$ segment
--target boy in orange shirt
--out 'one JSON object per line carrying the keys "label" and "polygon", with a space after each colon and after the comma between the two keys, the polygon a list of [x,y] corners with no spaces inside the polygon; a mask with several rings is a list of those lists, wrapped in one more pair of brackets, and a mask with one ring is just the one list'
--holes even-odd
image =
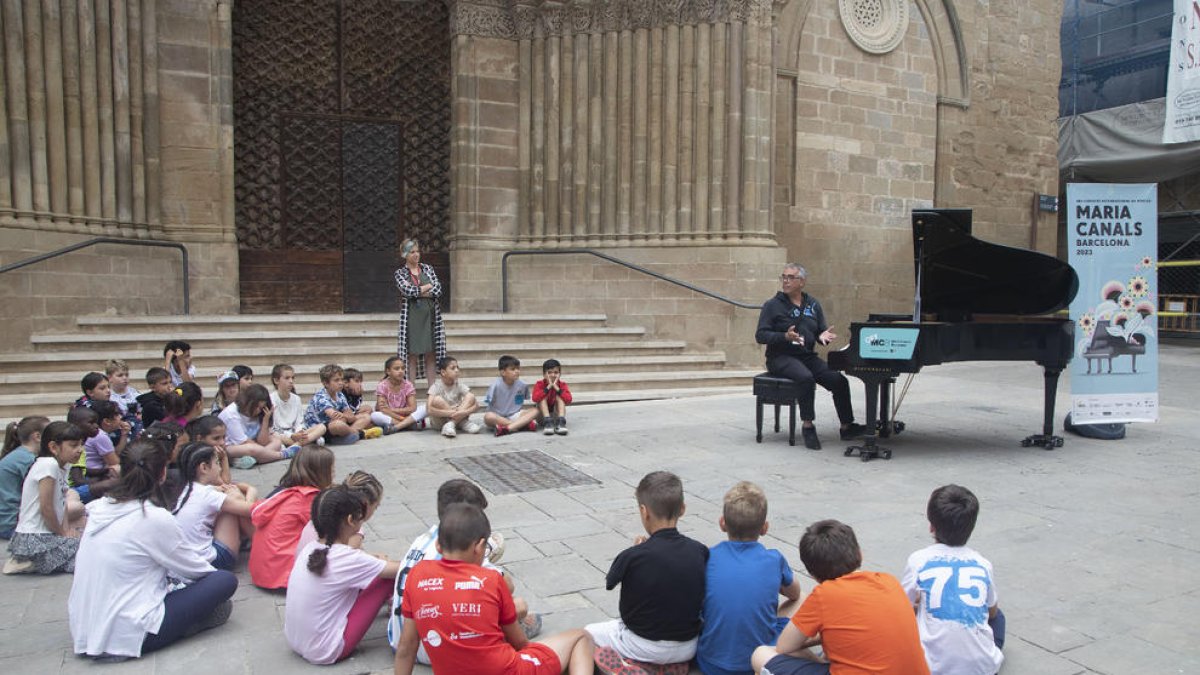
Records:
{"label": "boy in orange shirt", "polygon": [[[752,655],[752,667],[761,675],[857,675],[861,673],[904,675],[929,675],[912,607],[898,581],[887,573],[859,571],[862,557],[853,529],[837,520],[822,520],[808,527],[799,544],[801,559],[810,575],[819,582],[781,633],[776,646],[759,646]],[[808,648],[821,643],[829,663],[816,661]]]}

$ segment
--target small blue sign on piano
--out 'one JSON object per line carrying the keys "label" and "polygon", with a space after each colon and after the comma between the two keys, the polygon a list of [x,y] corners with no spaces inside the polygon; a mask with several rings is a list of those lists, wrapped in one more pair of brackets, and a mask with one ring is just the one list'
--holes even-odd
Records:
{"label": "small blue sign on piano", "polygon": [[911,359],[921,331],[915,328],[864,327],[859,336],[859,353],[863,359]]}

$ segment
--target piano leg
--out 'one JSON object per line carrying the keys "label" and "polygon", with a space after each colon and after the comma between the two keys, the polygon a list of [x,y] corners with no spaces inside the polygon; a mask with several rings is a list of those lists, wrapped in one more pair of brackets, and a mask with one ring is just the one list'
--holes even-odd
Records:
{"label": "piano leg", "polygon": [[877,427],[879,419],[878,408],[881,391],[881,382],[873,379],[869,380],[864,379],[866,394],[866,426],[868,434],[864,439],[863,445],[847,447],[843,456],[850,457],[858,454],[863,462],[876,458],[891,459],[891,450],[877,446]]}
{"label": "piano leg", "polygon": [[1062,369],[1053,369],[1045,366],[1044,373],[1045,392],[1044,407],[1044,420],[1042,433],[1026,437],[1021,443],[1023,447],[1038,446],[1048,450],[1063,446],[1063,438],[1053,434],[1054,426],[1054,415],[1057,384]]}

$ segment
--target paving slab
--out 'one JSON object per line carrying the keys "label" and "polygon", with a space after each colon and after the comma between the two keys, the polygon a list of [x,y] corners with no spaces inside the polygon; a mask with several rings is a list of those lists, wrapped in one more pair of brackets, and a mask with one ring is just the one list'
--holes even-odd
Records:
{"label": "paving slab", "polygon": [[[1019,440],[1041,427],[1041,370],[1026,364],[968,363],[927,369],[915,379],[899,411],[908,429],[887,441],[894,459],[866,463],[842,456],[829,395],[817,395],[818,427],[826,449],[814,451],[788,445],[785,431],[754,442],[754,406],[751,394],[583,406],[571,412],[571,434],[563,438],[524,433],[498,438],[484,434],[445,439],[432,430],[408,432],[336,449],[338,476],[359,468],[376,474],[384,484],[384,503],[366,527],[366,549],[396,557],[436,519],[435,493],[441,481],[463,476],[447,459],[534,449],[595,479],[599,484],[488,496],[491,525],[506,536],[505,566],[533,610],[543,612],[548,633],[616,616],[619,591],[605,591],[603,578],[614,557],[642,533],[633,490],[647,471],[669,469],[682,476],[688,505],[679,529],[710,546],[724,539],[717,525],[724,493],[738,480],[755,480],[768,494],[770,528],[762,543],[781,550],[797,573],[806,594],[814,585],[801,566],[795,544],[808,523],[832,516],[855,526],[867,567],[899,575],[909,553],[930,543],[924,508],[931,489],[951,481],[969,486],[981,498],[982,511],[971,544],[992,560],[1009,628],[1005,673],[1049,675],[1200,672],[1200,647],[1194,628],[1200,594],[1200,520],[1192,516],[1200,482],[1200,449],[1194,441],[1195,382],[1200,381],[1200,348],[1174,345],[1162,349],[1160,422],[1128,426],[1126,440],[1105,442],[1068,436],[1065,447],[1052,451],[1020,447]],[[103,667],[104,673],[186,675],[293,672],[350,673],[390,672],[392,659],[381,614],[352,658],[332,667],[313,667],[292,653],[282,635],[285,595],[253,588],[242,561],[230,623],[140,660]],[[0,576],[0,673],[95,673],[100,667],[73,655],[65,610],[72,577]],[[268,491],[284,471],[282,464],[235,472],[239,478]],[[1061,384],[1058,421],[1066,410],[1068,385]],[[853,382],[856,411],[862,411],[862,387]]]}

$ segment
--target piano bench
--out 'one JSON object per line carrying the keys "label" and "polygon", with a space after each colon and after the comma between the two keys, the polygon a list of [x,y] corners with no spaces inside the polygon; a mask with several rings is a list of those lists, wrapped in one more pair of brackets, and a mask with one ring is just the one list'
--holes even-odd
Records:
{"label": "piano bench", "polygon": [[763,411],[764,404],[774,406],[774,430],[777,434],[780,430],[780,407],[787,404],[789,410],[789,445],[795,446],[796,416],[796,408],[800,394],[800,389],[794,381],[786,378],[777,377],[765,372],[753,377],[753,392],[756,398],[756,442],[762,443]]}

